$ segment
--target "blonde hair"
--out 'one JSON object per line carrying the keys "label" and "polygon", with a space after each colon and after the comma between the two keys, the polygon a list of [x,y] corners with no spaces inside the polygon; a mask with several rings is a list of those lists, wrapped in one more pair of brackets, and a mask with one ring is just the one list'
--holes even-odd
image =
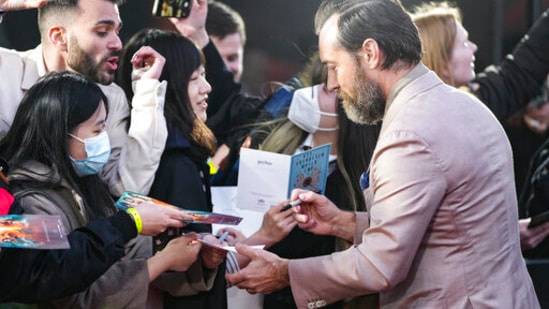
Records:
{"label": "blonde hair", "polygon": [[418,29],[423,51],[422,62],[449,85],[455,85],[451,74],[446,74],[448,69],[448,64],[452,56],[452,52],[457,30],[456,24],[462,22],[461,12],[458,8],[446,2],[429,2],[416,7],[411,15],[414,23]]}
{"label": "blonde hair", "polygon": [[298,127],[286,118],[278,119],[269,122],[270,124],[275,125],[271,132],[259,146],[260,150],[290,155],[294,154],[296,150],[303,142],[307,136],[307,133]]}

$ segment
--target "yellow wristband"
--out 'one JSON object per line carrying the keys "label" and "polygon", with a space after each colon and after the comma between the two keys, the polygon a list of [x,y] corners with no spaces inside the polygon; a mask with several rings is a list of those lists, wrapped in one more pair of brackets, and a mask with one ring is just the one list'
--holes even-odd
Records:
{"label": "yellow wristband", "polygon": [[126,212],[131,215],[135,223],[138,235],[139,233],[140,235],[143,229],[143,225],[139,212],[135,209],[130,207],[130,208],[127,209]]}

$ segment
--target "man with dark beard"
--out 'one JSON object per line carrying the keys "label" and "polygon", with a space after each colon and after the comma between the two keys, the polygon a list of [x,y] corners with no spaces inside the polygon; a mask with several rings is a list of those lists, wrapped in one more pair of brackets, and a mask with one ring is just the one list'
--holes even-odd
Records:
{"label": "man with dark beard", "polygon": [[370,166],[370,202],[365,213],[342,211],[323,196],[301,190],[292,192],[292,201],[299,198],[301,205],[294,207],[295,217],[300,227],[316,234],[334,235],[355,244],[350,249],[325,256],[295,260],[282,259],[271,253],[237,244],[238,251],[252,259],[249,265],[237,273],[225,276],[230,282],[253,293],[267,293],[290,285],[298,308],[318,308],[341,299],[379,292],[381,308],[540,308],[520,250],[516,196],[514,190],[512,153],[504,131],[495,117],[480,101],[468,94],[445,84],[421,63],[421,45],[416,28],[398,0],[371,0],[342,6],[327,16],[320,25],[319,40],[320,57],[329,70],[327,88],[337,90],[344,99],[344,109],[352,120],[363,123],[373,123],[384,120]]}
{"label": "man with dark beard", "polygon": [[10,127],[20,101],[29,88],[46,72],[68,70],[82,74],[98,83],[108,98],[109,115],[106,124],[111,146],[111,155],[109,161],[102,170],[100,175],[113,195],[117,196],[126,190],[147,194],[154,179],[154,175],[167,137],[167,131],[163,111],[165,84],[157,80],[163,64],[163,57],[152,52],[141,53],[136,57],[144,61],[137,62],[136,69],[142,66],[150,69],[136,84],[136,89],[132,104],[131,117],[128,102],[122,89],[113,83],[122,44],[118,34],[122,24],[117,6],[122,0],[50,0],[39,9],[38,16],[41,44],[32,50],[21,52],[0,48],[0,136],[3,136]]}

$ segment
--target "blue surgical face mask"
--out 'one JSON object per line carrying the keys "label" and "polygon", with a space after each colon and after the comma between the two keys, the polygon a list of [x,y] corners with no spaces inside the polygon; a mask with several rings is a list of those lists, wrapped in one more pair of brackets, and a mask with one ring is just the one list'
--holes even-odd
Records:
{"label": "blue surgical face mask", "polygon": [[99,173],[99,172],[108,161],[110,156],[110,144],[107,132],[105,131],[96,136],[84,139],[78,137],[69,133],[68,135],[84,144],[87,157],[82,160],[78,160],[71,158],[73,165],[78,176],[82,177]]}

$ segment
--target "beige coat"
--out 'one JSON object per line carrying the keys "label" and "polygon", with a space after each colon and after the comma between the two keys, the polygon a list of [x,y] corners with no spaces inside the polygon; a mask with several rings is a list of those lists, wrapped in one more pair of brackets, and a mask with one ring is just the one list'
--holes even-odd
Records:
{"label": "beige coat", "polygon": [[[167,129],[163,111],[166,83],[155,80],[140,80],[135,87],[135,95],[132,100],[131,121],[128,132],[128,118],[131,113],[123,90],[114,83],[107,86],[100,85],[109,100],[109,112],[106,125],[111,145],[111,158],[100,174],[103,180],[107,183],[112,194],[118,196],[125,190],[147,194],[153,182],[155,173],[167,138]],[[23,96],[46,71],[43,59],[41,45],[34,49],[22,52],[0,48],[0,136],[4,135],[11,125],[18,106]]]}
{"label": "beige coat", "polygon": [[514,191],[512,154],[505,133],[492,113],[478,99],[444,84],[434,73],[419,65],[394,87],[389,96],[381,134],[372,159],[370,177],[373,202],[368,213],[357,214],[357,245],[348,250],[327,256],[291,261],[289,266],[291,287],[299,308],[312,308],[341,299],[380,291],[381,308],[540,308],[520,251],[516,197]]}

